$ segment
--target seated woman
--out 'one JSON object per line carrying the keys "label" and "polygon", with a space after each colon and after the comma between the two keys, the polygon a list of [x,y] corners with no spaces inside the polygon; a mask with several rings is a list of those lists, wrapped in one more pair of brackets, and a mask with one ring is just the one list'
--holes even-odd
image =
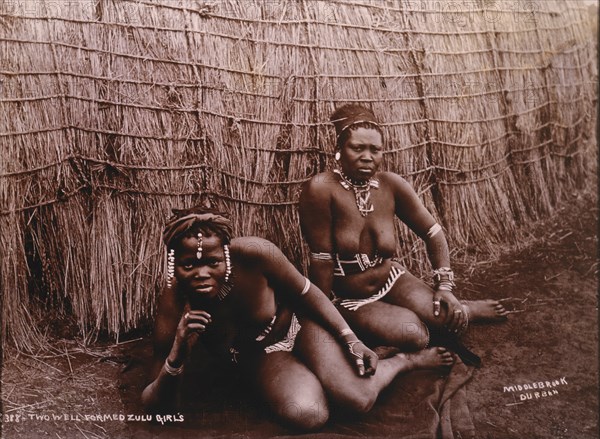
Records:
{"label": "seated woman", "polygon": [[359,340],[326,296],[297,271],[277,247],[269,241],[255,237],[231,238],[230,222],[222,215],[206,209],[196,208],[188,211],[175,211],[164,230],[163,239],[168,249],[168,284],[160,297],[154,333],[153,381],[143,391],[142,402],[149,412],[171,411],[177,398],[179,384],[189,354],[198,341],[217,356],[229,354],[241,369],[242,374],[256,386],[268,406],[273,407],[280,420],[298,428],[311,430],[322,426],[329,417],[329,402],[360,412],[368,411],[382,389],[388,385],[397,374],[418,368],[433,368],[452,365],[453,355],[443,348],[428,349],[416,354],[398,354],[381,360]]}
{"label": "seated woman", "polygon": [[[316,175],[303,187],[300,199],[300,213],[301,227],[311,251],[309,276],[312,282],[327,294],[333,293],[338,309],[358,335],[370,344],[395,346],[401,349],[419,350],[428,346],[431,334],[456,341],[456,337],[466,330],[468,323],[485,320],[498,321],[506,318],[507,312],[499,301],[489,300],[460,302],[453,294],[454,278],[450,265],[448,245],[441,227],[427,210],[409,183],[394,172],[378,172],[383,156],[384,146],[383,132],[374,115],[370,110],[358,105],[346,105],[333,113],[331,120],[335,126],[337,135],[336,169]],[[394,220],[395,215],[425,241],[429,258],[433,268],[434,289],[413,275],[394,258],[396,243]]]}

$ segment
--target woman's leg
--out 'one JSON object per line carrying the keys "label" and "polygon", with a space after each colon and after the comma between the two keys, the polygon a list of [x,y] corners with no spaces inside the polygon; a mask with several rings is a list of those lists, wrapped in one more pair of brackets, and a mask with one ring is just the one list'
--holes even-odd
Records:
{"label": "woman's leg", "polygon": [[429,334],[428,329],[425,325],[413,311],[403,307],[384,302],[380,300],[362,306],[353,312],[338,304],[337,308],[344,318],[361,339],[371,346],[394,346],[399,348],[403,351],[417,351],[427,347],[429,340]]}
{"label": "woman's leg", "polygon": [[452,355],[443,348],[426,349],[416,353],[408,354],[401,353],[379,361],[376,372],[372,377],[362,377],[358,375],[353,365],[349,362],[338,341],[333,338],[330,333],[314,322],[304,319],[302,323],[302,328],[297,337],[294,351],[318,378],[329,397],[337,404],[350,410],[363,413],[369,411],[380,393],[398,374],[416,369],[436,368],[451,365],[453,361]]}
{"label": "woman's leg", "polygon": [[[446,311],[444,307],[440,310],[440,315],[436,317],[433,313],[433,289],[423,281],[417,278],[407,271],[399,277],[388,294],[381,299],[381,301],[407,308],[415,312],[419,318],[423,321],[431,328],[436,328],[441,329],[442,323],[446,317]],[[506,311],[502,304],[495,300],[487,299],[489,300],[465,301],[461,301],[467,309],[470,323],[482,321],[500,321],[506,319]]]}
{"label": "woman's leg", "polygon": [[248,370],[257,389],[267,404],[283,422],[301,430],[315,430],[323,426],[329,417],[329,411],[324,391],[318,378],[293,354],[289,352],[275,352],[268,354],[262,354],[256,359]]}

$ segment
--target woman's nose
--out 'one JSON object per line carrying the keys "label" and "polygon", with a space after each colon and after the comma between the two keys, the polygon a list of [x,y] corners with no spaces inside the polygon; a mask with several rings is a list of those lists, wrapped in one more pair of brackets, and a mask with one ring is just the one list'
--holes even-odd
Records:
{"label": "woman's nose", "polygon": [[198,266],[194,271],[194,277],[198,279],[202,279],[211,277],[210,276],[210,271],[208,267],[206,266]]}

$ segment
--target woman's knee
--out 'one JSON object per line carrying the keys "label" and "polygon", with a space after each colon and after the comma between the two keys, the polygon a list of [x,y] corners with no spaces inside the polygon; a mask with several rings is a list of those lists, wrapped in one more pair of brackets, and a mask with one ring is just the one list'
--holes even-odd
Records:
{"label": "woman's knee", "polygon": [[403,322],[401,326],[400,332],[399,347],[415,351],[421,350],[427,347],[429,340],[429,332],[427,326],[422,322],[417,317],[415,321],[407,322]]}
{"label": "woman's knee", "polygon": [[327,421],[329,417],[329,409],[325,401],[293,400],[282,404],[273,409],[281,421],[289,425],[294,428],[305,431],[314,431],[320,429]]}
{"label": "woman's knee", "polygon": [[427,346],[429,339],[429,335],[428,328],[415,312],[405,308],[395,306],[386,319],[389,323],[387,330],[383,332],[379,331],[381,334],[380,341],[399,348],[403,350],[414,351],[422,350]]}
{"label": "woman's knee", "polygon": [[360,388],[353,391],[349,389],[339,392],[335,402],[345,409],[357,414],[364,414],[370,411],[375,403],[379,393],[367,388]]}

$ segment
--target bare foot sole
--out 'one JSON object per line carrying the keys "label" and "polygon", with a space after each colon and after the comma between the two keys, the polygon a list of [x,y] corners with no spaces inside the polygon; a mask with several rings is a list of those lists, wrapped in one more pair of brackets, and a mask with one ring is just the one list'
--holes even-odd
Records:
{"label": "bare foot sole", "polygon": [[508,312],[500,302],[492,299],[485,299],[487,300],[467,301],[461,301],[467,309],[470,322],[498,322],[506,320],[508,315]]}
{"label": "bare foot sole", "polygon": [[425,349],[415,353],[404,354],[402,353],[396,355],[403,356],[410,364],[410,370],[423,369],[433,369],[451,366],[454,362],[454,357],[452,353],[443,347],[432,347],[434,348]]}

